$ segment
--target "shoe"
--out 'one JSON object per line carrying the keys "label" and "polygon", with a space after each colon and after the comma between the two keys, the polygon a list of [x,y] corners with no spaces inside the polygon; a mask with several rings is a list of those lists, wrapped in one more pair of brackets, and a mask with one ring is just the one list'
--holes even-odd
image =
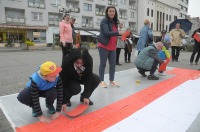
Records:
{"label": "shoe", "polygon": [[166,76],[166,74],[164,73],[160,73],[159,71],[158,75],[161,76]]}
{"label": "shoe", "polygon": [[70,100],[66,102],[66,106],[71,107],[71,101]]}
{"label": "shoe", "polygon": [[112,86],[119,87],[120,85],[114,81],[110,81],[110,85]]}
{"label": "shoe", "polygon": [[117,63],[116,64],[116,65],[121,66],[123,64]]}
{"label": "shoe", "polygon": [[178,62],[180,61],[176,60],[174,61]]}
{"label": "shoe", "polygon": [[141,71],[137,71],[143,76],[141,77],[145,77],[148,76],[144,73],[146,72]]}
{"label": "shoe", "polygon": [[128,63],[127,59],[126,61],[125,59],[125,63]]}
{"label": "shoe", "polygon": [[101,81],[99,85],[103,88],[107,88],[107,84],[103,81]]}
{"label": "shoe", "polygon": [[32,108],[32,115],[33,117],[37,117],[37,115],[36,111]]}
{"label": "shoe", "polygon": [[130,59],[129,61],[128,59],[128,63],[131,63]]}
{"label": "shoe", "polygon": [[191,65],[193,65],[193,62],[188,63]]}
{"label": "shoe", "polygon": [[198,65],[198,62],[195,62],[195,65]]}
{"label": "shoe", "polygon": [[159,77],[157,77],[154,75],[148,75],[147,79],[150,80],[159,80]]}
{"label": "shoe", "polygon": [[[81,94],[80,101],[81,102],[85,102],[82,100],[84,100],[83,96]],[[94,104],[89,98],[89,105],[93,105]]]}
{"label": "shoe", "polygon": [[56,112],[54,107],[52,103],[52,105],[48,105],[46,104],[47,109],[48,107],[49,113],[50,114],[54,114]]}
{"label": "shoe", "polygon": [[174,62],[174,60],[171,61]]}

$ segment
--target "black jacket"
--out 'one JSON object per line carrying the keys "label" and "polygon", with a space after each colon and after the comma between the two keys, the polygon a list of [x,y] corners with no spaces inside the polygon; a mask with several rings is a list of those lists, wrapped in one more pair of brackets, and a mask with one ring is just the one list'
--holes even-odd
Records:
{"label": "black jacket", "polygon": [[105,18],[103,19],[102,20],[100,26],[100,35],[98,37],[98,42],[99,42],[105,45],[108,45],[108,43],[110,39],[111,36],[117,36],[119,35],[118,31],[113,32],[115,31],[113,31],[113,26],[112,26],[114,23],[112,21]]}
{"label": "black jacket", "polygon": [[81,54],[83,54],[83,52],[88,52],[88,50],[86,50],[86,51],[81,48],[77,49],[74,49],[69,52],[68,55],[65,56],[62,65],[62,72],[61,70],[60,75],[62,79],[63,83],[63,87],[64,89],[68,89],[67,87],[67,83],[72,80],[75,81],[79,82],[79,83],[84,85],[84,90],[83,94],[82,94],[84,98],[89,98],[90,94],[90,90],[92,81],[93,67],[93,60],[91,56],[87,53],[83,56],[82,57],[83,61],[84,59],[84,65],[85,69],[82,74],[82,76],[80,76],[77,72],[74,67],[74,62],[78,59],[80,58]]}

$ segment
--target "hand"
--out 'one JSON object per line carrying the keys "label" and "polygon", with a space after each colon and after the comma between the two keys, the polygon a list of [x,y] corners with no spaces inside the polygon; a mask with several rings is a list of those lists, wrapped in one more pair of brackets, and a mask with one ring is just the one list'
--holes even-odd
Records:
{"label": "hand", "polygon": [[84,105],[89,105],[89,99],[85,98],[84,99]]}
{"label": "hand", "polygon": [[64,42],[62,42],[63,47],[66,47],[66,43]]}
{"label": "hand", "polygon": [[53,114],[53,116],[52,114],[50,118],[52,121],[58,118],[59,118],[60,114],[61,113],[57,112]]}
{"label": "hand", "polygon": [[67,108],[66,104],[63,104],[62,106],[62,110],[65,114],[67,112]]}
{"label": "hand", "polygon": [[52,120],[50,118],[43,116],[38,117],[39,120],[44,123],[51,123]]}

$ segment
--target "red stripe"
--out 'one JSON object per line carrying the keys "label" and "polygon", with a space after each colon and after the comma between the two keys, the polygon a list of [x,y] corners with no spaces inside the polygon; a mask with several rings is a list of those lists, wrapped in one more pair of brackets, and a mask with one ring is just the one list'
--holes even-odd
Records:
{"label": "red stripe", "polygon": [[[46,124],[42,125],[40,125],[44,123],[37,123],[28,125],[17,129],[17,132],[23,132],[27,131],[31,132],[32,129],[35,132],[40,131],[46,131],[44,132],[51,131],[55,132],[70,131],[68,132],[74,131],[79,132],[84,131],[91,132],[95,131],[96,132],[104,130],[109,127],[122,120],[139,110],[147,105],[153,101],[176,87],[181,84],[190,79],[194,79],[195,77],[199,77],[199,71],[185,69],[181,69],[175,68],[172,70],[167,72],[171,74],[175,74],[177,75],[173,77],[154,85],[141,91],[130,96],[119,101],[109,105],[103,108],[80,117],[70,120],[62,116],[59,120],[57,120],[50,124],[46,125]],[[40,130],[36,129],[39,125],[40,129]]]}

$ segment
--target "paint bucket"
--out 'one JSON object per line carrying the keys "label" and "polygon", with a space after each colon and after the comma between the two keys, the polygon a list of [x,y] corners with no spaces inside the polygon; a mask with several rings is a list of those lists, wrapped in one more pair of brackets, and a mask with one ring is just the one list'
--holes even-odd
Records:
{"label": "paint bucket", "polygon": [[140,84],[140,80],[136,80],[136,84]]}

